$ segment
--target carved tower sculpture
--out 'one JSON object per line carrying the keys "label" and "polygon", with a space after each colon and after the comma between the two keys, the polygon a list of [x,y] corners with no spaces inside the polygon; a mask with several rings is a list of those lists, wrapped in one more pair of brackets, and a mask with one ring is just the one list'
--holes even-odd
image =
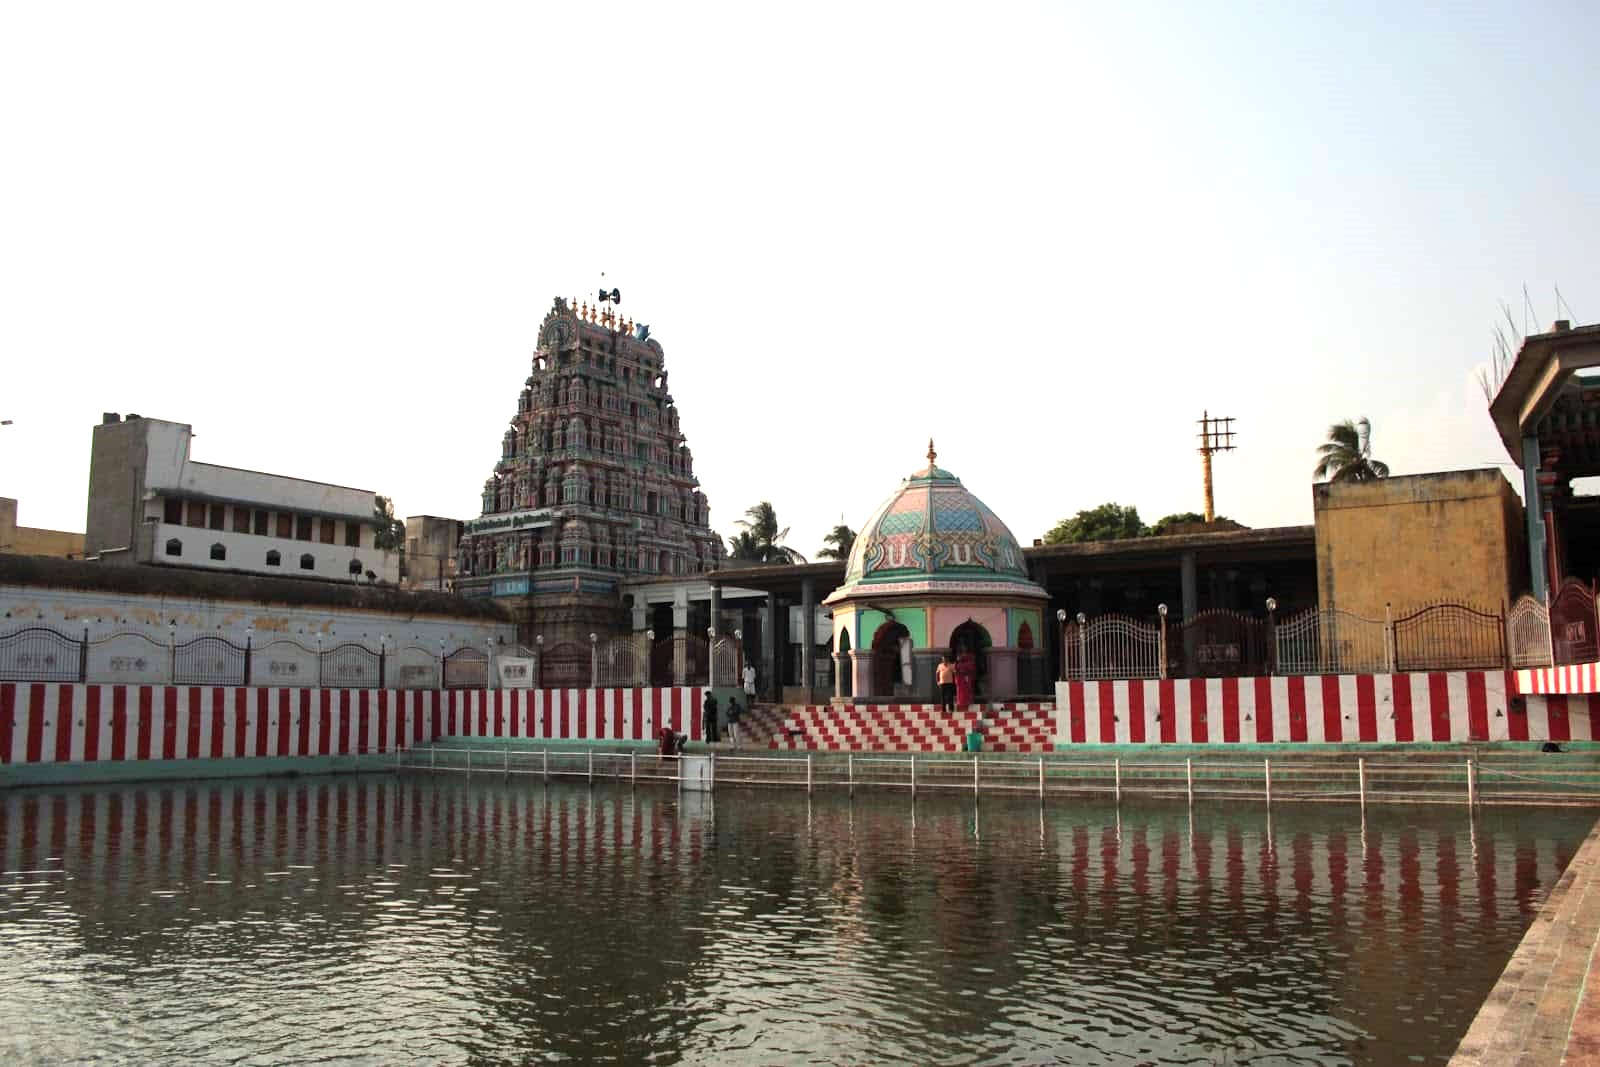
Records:
{"label": "carved tower sculpture", "polygon": [[589,633],[607,635],[628,630],[618,586],[628,578],[693,574],[711,568],[721,552],[721,540],[709,527],[709,513],[669,389],[662,347],[612,310],[557,299],[541,325],[533,365],[501,443],[501,456],[483,489],[481,517],[466,522],[458,562],[458,589],[467,596],[494,596],[517,606],[525,634],[542,636],[547,644],[578,641],[587,650]]}

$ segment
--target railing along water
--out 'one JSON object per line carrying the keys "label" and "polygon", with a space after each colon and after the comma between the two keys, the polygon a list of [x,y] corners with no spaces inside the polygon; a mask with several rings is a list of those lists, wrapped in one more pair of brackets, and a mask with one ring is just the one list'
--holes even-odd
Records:
{"label": "railing along water", "polygon": [[[1455,751],[1390,758],[1372,755],[1284,755],[1255,761],[1234,754],[1169,756],[1157,753],[1147,758],[1039,757],[848,754],[832,758],[711,753],[716,788],[760,787],[842,791],[852,795],[859,789],[959,793],[1104,798],[1120,803],[1129,797],[1182,800],[1189,804],[1211,801],[1318,802],[1437,804],[1577,804],[1600,807],[1600,765],[1572,766],[1537,753],[1483,756]],[[431,745],[394,756],[395,769],[435,773],[494,774],[507,780],[518,776],[597,783],[653,783],[684,785],[683,756],[633,750]]]}

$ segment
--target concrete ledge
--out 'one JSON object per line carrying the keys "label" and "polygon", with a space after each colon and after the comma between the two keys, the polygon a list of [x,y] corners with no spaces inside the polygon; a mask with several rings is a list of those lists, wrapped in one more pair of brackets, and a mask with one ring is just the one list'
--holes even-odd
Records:
{"label": "concrete ledge", "polygon": [[329,756],[75,762],[3,765],[0,769],[0,788],[52,785],[77,785],[124,782],[213,779],[376,772],[395,769],[395,753]]}
{"label": "concrete ledge", "polygon": [[1600,1047],[1600,973],[1596,973],[1596,947],[1600,942],[1600,823],[1596,824],[1558,881],[1449,1061],[1452,1067],[1558,1067],[1596,1062]]}

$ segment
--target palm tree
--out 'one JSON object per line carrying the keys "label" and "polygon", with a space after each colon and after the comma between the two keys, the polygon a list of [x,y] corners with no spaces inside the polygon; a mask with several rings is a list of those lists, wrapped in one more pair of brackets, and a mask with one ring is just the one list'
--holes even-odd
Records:
{"label": "palm tree", "polygon": [[1389,477],[1388,465],[1371,458],[1371,428],[1368,420],[1364,417],[1354,421],[1347,420],[1329,426],[1328,441],[1318,448],[1319,459],[1313,473],[1315,479],[1327,478],[1331,482],[1364,482]]}
{"label": "palm tree", "polygon": [[819,559],[846,560],[850,554],[857,534],[846,525],[842,523],[835,526],[824,538],[825,547],[817,553]]}
{"label": "palm tree", "polygon": [[775,511],[770,502],[763,501],[747,509],[745,518],[738,521],[738,525],[744,528],[742,533],[731,541],[736,550],[749,544],[743,540],[748,537],[753,542],[754,558],[766,563],[804,563],[804,555],[780,543],[788,536],[788,528],[779,529]]}
{"label": "palm tree", "polygon": [[742,531],[735,536],[728,539],[729,545],[729,558],[737,560],[758,561],[762,559],[760,547],[749,531]]}

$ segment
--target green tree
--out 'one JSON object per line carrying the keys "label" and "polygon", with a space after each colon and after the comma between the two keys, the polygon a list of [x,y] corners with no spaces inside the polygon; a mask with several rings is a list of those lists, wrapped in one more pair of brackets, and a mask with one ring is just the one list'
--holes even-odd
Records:
{"label": "green tree", "polygon": [[729,558],[737,560],[757,561],[761,559],[760,547],[749,531],[743,531],[728,539],[729,551]]}
{"label": "green tree", "polygon": [[842,523],[835,526],[824,538],[825,546],[817,552],[818,559],[845,560],[850,556],[857,533]]}
{"label": "green tree", "polygon": [[1386,464],[1371,458],[1371,428],[1368,420],[1363,417],[1353,421],[1348,419],[1330,426],[1328,432],[1328,440],[1318,448],[1319,458],[1313,473],[1314,478],[1337,482],[1365,482],[1389,477],[1389,469]]}
{"label": "green tree", "polygon": [[[382,495],[375,495],[373,519],[374,531],[374,547],[381,551],[399,553],[399,565],[397,573],[403,577],[406,573],[405,548],[405,529],[404,522],[394,516],[393,501]],[[367,576],[369,581],[375,579],[376,574],[368,569]]]}
{"label": "green tree", "polygon": [[1136,507],[1124,507],[1111,501],[1092,509],[1081,510],[1071,518],[1061,520],[1043,537],[1046,544],[1065,544],[1126,539],[1143,536],[1147,532],[1138,515]]}
{"label": "green tree", "polygon": [[[1244,529],[1242,525],[1221,515],[1214,516],[1212,522],[1207,524],[1202,514],[1191,512],[1184,512],[1167,515],[1150,526],[1145,533],[1149,536],[1161,536],[1169,534],[1203,532],[1221,532]],[[1192,526],[1202,526],[1202,530],[1187,529]]]}
{"label": "green tree", "polygon": [[800,552],[781,544],[788,534],[788,528],[779,528],[774,508],[769,502],[763,501],[747,509],[745,517],[737,522],[743,529],[741,534],[729,541],[734,552],[753,551],[754,555],[748,556],[735,555],[735,558],[752,558],[764,563],[803,563],[806,559]]}

